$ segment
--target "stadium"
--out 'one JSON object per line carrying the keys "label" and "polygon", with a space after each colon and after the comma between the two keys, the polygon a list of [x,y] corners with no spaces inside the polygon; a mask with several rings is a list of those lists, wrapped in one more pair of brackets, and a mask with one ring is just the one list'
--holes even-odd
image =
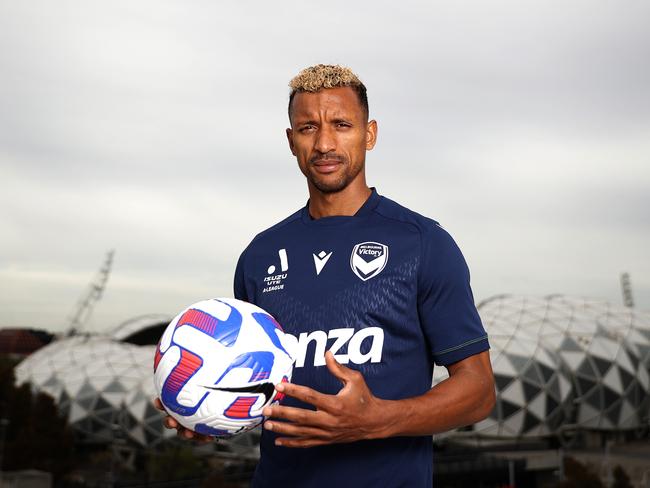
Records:
{"label": "stadium", "polygon": [[[490,337],[492,362],[497,388],[497,403],[489,417],[477,424],[438,436],[434,440],[440,448],[437,467],[439,473],[460,476],[454,463],[460,449],[473,451],[468,472],[480,471],[488,481],[492,472],[503,473],[505,469],[537,486],[557,475],[560,461],[557,454],[570,451],[597,452],[613,443],[647,438],[650,420],[650,314],[596,300],[558,295],[543,297],[500,295],[484,300],[477,307]],[[29,383],[32,389],[52,396],[80,439],[90,445],[113,444],[118,438],[124,450],[132,456],[145,449],[156,449],[176,441],[174,432],[163,428],[160,413],[153,406],[152,364],[156,343],[171,317],[156,314],[138,317],[121,324],[106,334],[78,334],[55,340],[26,357],[15,369],[17,385]],[[254,461],[258,455],[259,432],[253,432],[202,449],[225,459]],[[647,471],[633,463],[627,467],[638,480],[647,475]],[[434,382],[444,381],[447,370],[435,367]],[[536,469],[534,461],[541,455],[546,456],[544,468]]]}

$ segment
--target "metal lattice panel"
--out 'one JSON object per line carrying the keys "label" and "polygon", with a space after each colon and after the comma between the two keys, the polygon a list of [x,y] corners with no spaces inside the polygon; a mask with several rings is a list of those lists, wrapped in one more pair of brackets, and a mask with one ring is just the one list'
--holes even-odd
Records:
{"label": "metal lattice panel", "polygon": [[580,428],[604,430],[625,430],[647,425],[650,387],[650,315],[636,313],[629,309],[614,307],[606,302],[558,295],[545,298],[498,296],[479,304],[479,311],[490,338],[492,348],[491,357],[497,388],[497,404],[489,418],[476,424],[473,429],[477,434],[502,437],[517,437],[559,435],[563,426],[573,424]]}
{"label": "metal lattice panel", "polygon": [[[100,336],[74,336],[52,342],[28,357],[16,367],[16,382],[20,384],[29,382],[35,390],[45,392],[53,397],[73,428],[90,441],[111,442],[117,434],[140,446],[153,447],[176,437],[176,432],[163,427],[163,414],[153,407],[152,401],[156,394],[153,383],[153,358],[155,351],[155,345],[138,346],[116,341],[110,337]],[[213,446],[220,456],[234,456],[238,458],[256,458],[259,454],[258,445],[259,432],[253,431],[230,440],[221,441]]]}

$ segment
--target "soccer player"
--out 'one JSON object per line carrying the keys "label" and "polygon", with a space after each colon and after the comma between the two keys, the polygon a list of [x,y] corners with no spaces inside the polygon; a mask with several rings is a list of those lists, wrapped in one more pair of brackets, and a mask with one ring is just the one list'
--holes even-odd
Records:
{"label": "soccer player", "polygon": [[[255,237],[239,258],[235,275],[235,296],[264,308],[298,341],[292,382],[275,386],[285,397],[281,404],[265,407],[266,420],[260,446],[261,457],[252,482],[254,487],[296,486],[301,487],[432,487],[433,478],[432,435],[485,419],[496,401],[488,350],[488,340],[473,301],[466,262],[452,238],[438,223],[397,204],[366,185],[365,154],[374,147],[377,136],[377,121],[370,120],[365,86],[351,70],[340,66],[318,65],[305,69],[290,82],[289,116],[290,128],[286,130],[289,146],[307,180],[309,200],[302,209]],[[434,363],[446,367],[450,378],[431,388]],[[179,427],[170,417],[165,425]],[[181,436],[197,436],[181,429]]]}

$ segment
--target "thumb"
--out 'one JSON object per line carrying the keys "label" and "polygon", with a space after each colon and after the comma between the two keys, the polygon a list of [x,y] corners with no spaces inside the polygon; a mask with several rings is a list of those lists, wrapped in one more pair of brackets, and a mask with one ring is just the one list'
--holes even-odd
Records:
{"label": "thumb", "polygon": [[344,385],[348,383],[351,379],[351,374],[353,370],[345,366],[340,364],[335,358],[332,352],[329,350],[325,352],[325,359],[326,365],[329,371],[338,379],[344,383]]}

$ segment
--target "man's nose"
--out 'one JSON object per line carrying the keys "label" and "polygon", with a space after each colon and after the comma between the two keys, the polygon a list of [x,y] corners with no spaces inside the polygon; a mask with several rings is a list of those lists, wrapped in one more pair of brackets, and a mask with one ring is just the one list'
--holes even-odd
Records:
{"label": "man's nose", "polygon": [[336,143],[334,131],[330,127],[324,126],[319,130],[317,140],[316,139],[315,149],[319,152],[323,154],[336,150]]}

